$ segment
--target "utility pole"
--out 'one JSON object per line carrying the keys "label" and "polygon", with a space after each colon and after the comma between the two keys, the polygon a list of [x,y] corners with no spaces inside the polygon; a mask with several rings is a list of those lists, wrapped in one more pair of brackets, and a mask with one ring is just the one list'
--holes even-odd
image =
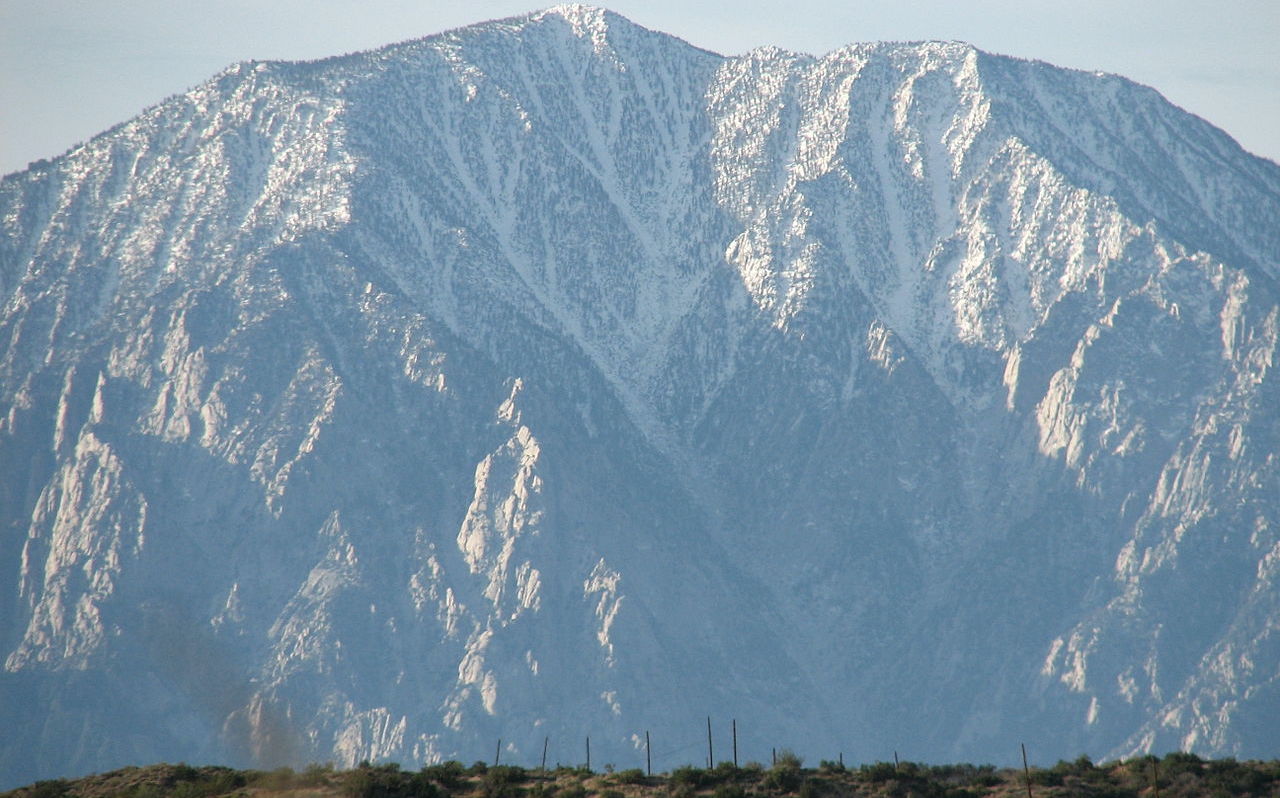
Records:
{"label": "utility pole", "polygon": [[708,715],[707,720],[707,727],[708,763],[708,769],[712,769],[714,766],[714,761],[712,743],[711,718]]}
{"label": "utility pole", "polygon": [[500,757],[501,745],[501,738],[498,738],[497,746],[495,752],[494,762],[493,765],[494,767],[498,766]]}
{"label": "utility pole", "polygon": [[1028,798],[1033,798],[1029,770],[1025,748],[1025,744],[1021,743],[1022,758],[1024,765],[1024,771],[1026,782],[1027,794]]}
{"label": "utility pole", "polygon": [[591,769],[590,759],[590,739],[588,735],[586,738],[586,769],[589,773]]}
{"label": "utility pole", "polygon": [[651,751],[650,735],[647,729],[645,734],[646,746],[646,770],[647,776],[652,777]]}
{"label": "utility pole", "polygon": [[540,768],[545,774],[546,768],[546,759],[549,740],[549,735],[544,736],[544,745],[542,751],[541,765]]}
{"label": "utility pole", "polygon": [[738,753],[736,729],[736,718],[731,721],[732,725],[733,761],[735,769],[738,767]]}

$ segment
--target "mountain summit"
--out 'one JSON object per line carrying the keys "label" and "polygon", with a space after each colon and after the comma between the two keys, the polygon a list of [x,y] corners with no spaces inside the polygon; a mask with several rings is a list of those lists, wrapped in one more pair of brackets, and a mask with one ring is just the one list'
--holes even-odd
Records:
{"label": "mountain summit", "polygon": [[1130,81],[987,54],[961,43],[855,44],[818,58],[769,48],[724,58],[598,9],[573,5],[314,63],[241,63],[57,159],[0,180],[0,728],[0,782],[14,783],[153,760],[281,763],[488,758],[501,738],[504,762],[575,761],[588,734],[599,762],[641,763],[649,730],[658,769],[700,759],[704,719],[737,720],[744,761],[784,745],[816,757],[1012,760],[1021,740],[1043,759],[1185,748],[1210,755],[1274,755],[1280,720],[1280,389],[1272,373],[1280,331],[1280,166],[1245,153],[1226,135]]}

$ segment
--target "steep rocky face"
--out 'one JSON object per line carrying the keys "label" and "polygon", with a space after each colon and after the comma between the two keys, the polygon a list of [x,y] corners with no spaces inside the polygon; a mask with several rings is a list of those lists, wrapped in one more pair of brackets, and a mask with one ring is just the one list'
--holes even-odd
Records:
{"label": "steep rocky face", "polygon": [[5,783],[156,759],[255,761],[486,758],[500,737],[511,761],[534,762],[549,737],[552,761],[580,761],[580,738],[590,733],[596,762],[634,763],[650,729],[659,768],[697,759],[701,718],[738,718],[744,759],[784,744],[809,754],[1007,761],[1022,739],[1044,758],[1186,747],[1208,754],[1267,755],[1277,728],[1280,397],[1271,373],[1279,333],[1280,167],[1245,154],[1225,135],[1126,80],[996,57],[956,43],[854,45],[819,58],[766,49],[726,59],[593,8],[567,6],[325,62],[239,65],[56,160],[0,181],[0,515],[1,723],[31,731],[0,746]]}

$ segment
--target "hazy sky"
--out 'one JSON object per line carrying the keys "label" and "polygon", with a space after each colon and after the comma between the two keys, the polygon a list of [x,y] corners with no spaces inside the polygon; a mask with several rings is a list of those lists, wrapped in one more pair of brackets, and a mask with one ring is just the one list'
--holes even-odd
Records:
{"label": "hazy sky", "polygon": [[[893,0],[712,0],[623,0],[603,4],[637,22],[721,53],[736,54],[767,43],[817,55],[853,41],[959,39],[994,52],[1038,59],[1069,67],[1116,72],[1154,87],[1175,103],[1222,127],[1253,153],[1280,160],[1280,0]],[[234,61],[250,59],[309,59],[367,48],[538,8],[532,0],[359,0],[0,0],[0,173],[12,172],[37,158],[53,156],[169,96],[193,86]]]}

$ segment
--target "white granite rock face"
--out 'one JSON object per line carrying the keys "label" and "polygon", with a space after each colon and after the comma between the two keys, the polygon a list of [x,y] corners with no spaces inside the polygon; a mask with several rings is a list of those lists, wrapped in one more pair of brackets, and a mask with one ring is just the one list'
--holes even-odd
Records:
{"label": "white granite rock face", "polygon": [[29,730],[0,741],[0,785],[156,760],[255,762],[487,759],[501,737],[507,761],[534,765],[548,736],[552,761],[577,762],[588,733],[595,763],[637,764],[649,729],[663,768],[698,759],[701,719],[737,717],[747,760],[784,744],[814,757],[1010,760],[1023,740],[1044,759],[1187,748],[1206,754],[1269,755],[1280,732],[1280,391],[1271,373],[1280,337],[1280,170],[1144,86],[990,55],[958,43],[852,45],[819,58],[768,48],[724,58],[586,6],[563,7],[323,62],[240,64],[55,160],[0,180],[0,727]]}

